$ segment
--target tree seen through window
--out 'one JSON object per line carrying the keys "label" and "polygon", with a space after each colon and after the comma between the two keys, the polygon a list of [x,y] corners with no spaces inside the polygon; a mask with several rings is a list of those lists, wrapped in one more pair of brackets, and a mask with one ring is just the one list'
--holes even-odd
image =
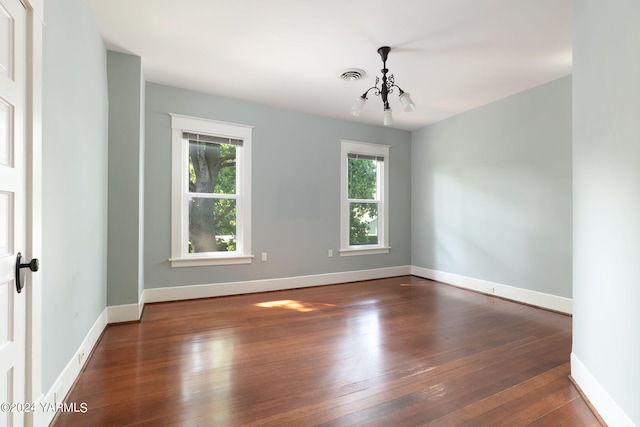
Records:
{"label": "tree seen through window", "polygon": [[360,245],[374,245],[378,243],[378,165],[379,161],[375,157],[367,156],[363,158],[350,155],[348,159],[348,188],[349,210],[349,245],[355,246]]}
{"label": "tree seen through window", "polygon": [[236,182],[236,146],[232,144],[216,143],[189,140],[189,192],[191,196],[188,201],[189,205],[189,253],[236,251],[236,197],[237,193]]}

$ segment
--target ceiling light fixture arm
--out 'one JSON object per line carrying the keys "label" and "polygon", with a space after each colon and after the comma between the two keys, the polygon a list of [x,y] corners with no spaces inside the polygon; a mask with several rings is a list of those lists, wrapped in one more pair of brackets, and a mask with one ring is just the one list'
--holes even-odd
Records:
{"label": "ceiling light fixture arm", "polygon": [[402,96],[405,92],[396,84],[395,83],[394,79],[394,75],[390,75],[387,83],[388,93],[393,93],[393,89],[394,87],[398,89],[399,91],[399,96]]}
{"label": "ceiling light fixture arm", "polygon": [[373,90],[375,90],[374,95],[379,96],[381,92],[379,88],[377,87],[380,79],[376,75],[376,80],[374,86],[371,87],[364,92],[361,96],[362,99],[367,100],[368,100],[368,93]]}

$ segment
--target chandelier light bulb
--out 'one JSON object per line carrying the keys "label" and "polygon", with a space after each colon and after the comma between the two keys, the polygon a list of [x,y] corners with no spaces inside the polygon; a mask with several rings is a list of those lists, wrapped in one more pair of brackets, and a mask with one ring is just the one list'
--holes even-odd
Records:
{"label": "chandelier light bulb", "polygon": [[366,100],[363,96],[359,96],[355,101],[351,109],[351,114],[356,117],[360,115],[362,109],[366,102]]}
{"label": "chandelier light bulb", "polygon": [[415,104],[412,100],[409,93],[405,92],[402,92],[399,97],[400,100],[403,106],[405,112],[411,112],[415,108]]}
{"label": "chandelier light bulb", "polygon": [[388,126],[392,124],[393,122],[392,113],[392,109],[389,108],[384,110],[383,123],[386,126]]}

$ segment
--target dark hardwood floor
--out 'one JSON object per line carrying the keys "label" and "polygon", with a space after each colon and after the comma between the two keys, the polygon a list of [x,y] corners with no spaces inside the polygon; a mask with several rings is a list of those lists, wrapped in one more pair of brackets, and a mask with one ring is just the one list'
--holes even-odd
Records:
{"label": "dark hardwood floor", "polygon": [[571,317],[409,276],[395,278],[277,292],[147,305],[141,322],[108,326],[65,402],[87,403],[87,413],[60,413],[54,421],[55,426],[497,426],[596,426],[600,425],[570,381]]}

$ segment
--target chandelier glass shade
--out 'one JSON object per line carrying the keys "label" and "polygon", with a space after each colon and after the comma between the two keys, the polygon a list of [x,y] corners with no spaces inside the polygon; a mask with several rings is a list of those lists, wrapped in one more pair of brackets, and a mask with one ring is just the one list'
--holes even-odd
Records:
{"label": "chandelier glass shade", "polygon": [[392,74],[387,77],[388,70],[386,66],[386,61],[391,48],[385,45],[377,50],[381,57],[383,63],[382,78],[376,77],[375,84],[356,99],[351,109],[352,116],[359,116],[363,108],[366,103],[368,94],[372,91],[377,96],[381,96],[383,103],[383,124],[386,126],[393,124],[392,111],[389,105],[388,99],[388,95],[393,92],[394,88],[397,88],[399,92],[399,98],[405,112],[410,112],[416,107],[408,92],[404,92],[399,86],[395,84],[394,75]]}

